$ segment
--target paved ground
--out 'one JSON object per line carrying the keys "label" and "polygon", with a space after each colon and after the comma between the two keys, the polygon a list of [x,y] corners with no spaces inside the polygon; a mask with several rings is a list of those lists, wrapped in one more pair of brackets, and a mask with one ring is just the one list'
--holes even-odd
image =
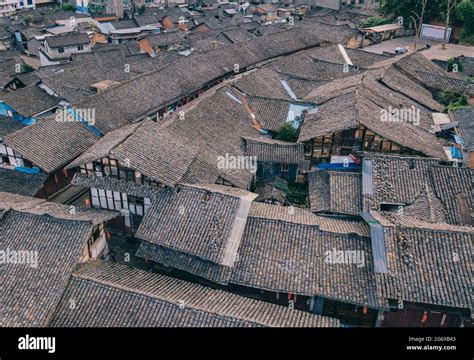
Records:
{"label": "paved ground", "polygon": [[422,52],[424,56],[431,60],[441,60],[445,61],[449,59],[449,58],[453,58],[458,56],[463,55],[467,57],[474,57],[474,46],[468,46],[453,44],[447,44],[445,51],[441,47],[442,44],[437,44],[429,49]]}
{"label": "paved ground", "polygon": [[[382,43],[365,47],[364,50],[367,51],[381,54],[385,51],[386,52],[394,53],[397,46],[404,47],[411,51],[413,50],[414,40],[415,36],[410,36],[406,37],[401,37],[390,40],[384,41]],[[433,45],[440,44],[440,42],[435,40],[426,39],[420,38],[417,42],[417,49],[423,47],[427,44]]]}
{"label": "paved ground", "polygon": [[132,238],[127,238],[112,234],[108,242],[109,250],[109,254],[114,262],[141,269],[142,270],[150,270],[152,266],[150,261],[147,265],[143,258],[139,258],[135,256],[135,254],[140,244],[139,240]]}

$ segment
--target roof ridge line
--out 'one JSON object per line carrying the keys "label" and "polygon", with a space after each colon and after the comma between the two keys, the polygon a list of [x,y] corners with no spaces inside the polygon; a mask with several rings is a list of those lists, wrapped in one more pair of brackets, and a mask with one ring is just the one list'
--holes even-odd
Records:
{"label": "roof ridge line", "polygon": [[[158,294],[151,292],[147,293],[146,291],[137,289],[129,285],[124,285],[101,279],[94,278],[92,275],[77,273],[80,268],[73,271],[71,277],[92,282],[103,285],[109,286],[113,288],[147,297],[149,297],[171,304],[175,304],[178,308],[180,304],[176,304],[170,299]],[[232,313],[230,314],[225,312],[219,307],[213,311],[210,310],[198,305],[197,302],[192,301],[192,302],[185,304],[190,308],[210,314],[213,314],[228,317],[237,320],[249,322],[251,323],[268,327],[271,320],[267,322],[253,320],[246,316],[239,317]],[[218,289],[206,288],[201,285],[174,278],[169,277],[165,275],[151,273],[156,277],[167,278],[175,280],[192,288],[204,288],[215,294],[222,294],[233,297],[240,297],[253,304],[259,300],[243,297],[233,293],[223,291]],[[143,270],[122,265],[136,274],[143,272],[147,273]],[[266,305],[275,306],[277,305],[261,302]],[[104,261],[99,261],[102,263],[107,263]],[[97,259],[92,261],[97,262]],[[285,309],[283,306],[281,310]],[[190,299],[193,300],[192,296]]]}

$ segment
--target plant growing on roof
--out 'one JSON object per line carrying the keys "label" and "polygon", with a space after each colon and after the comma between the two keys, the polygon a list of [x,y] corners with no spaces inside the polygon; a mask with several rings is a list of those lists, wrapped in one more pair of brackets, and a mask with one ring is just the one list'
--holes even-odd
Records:
{"label": "plant growing on roof", "polygon": [[76,6],[70,3],[63,3],[59,5],[58,8],[63,11],[76,11]]}
{"label": "plant growing on roof", "polygon": [[457,70],[455,72],[459,71],[462,72],[464,68],[463,67],[462,63],[461,63],[457,60],[453,58],[449,58],[447,61],[447,71],[449,72],[453,72],[455,68],[454,64],[455,65],[457,66]]}
{"label": "plant growing on roof", "polygon": [[26,15],[24,19],[25,19],[26,23],[30,23],[33,22],[34,18],[33,15],[29,14],[27,15]]}
{"label": "plant growing on roof", "polygon": [[362,25],[363,23],[363,27],[372,27],[376,26],[383,25],[390,23],[390,19],[385,18],[377,16],[372,16],[374,17],[368,17],[368,18],[363,20]]}
{"label": "plant growing on roof", "polygon": [[452,88],[446,88],[440,92],[436,98],[442,104],[446,106],[444,110],[445,114],[449,110],[459,109],[467,106],[468,104],[467,98],[463,95],[457,95]]}
{"label": "plant growing on roof", "polygon": [[21,68],[22,72],[25,73],[31,72],[35,70],[33,67],[27,64],[23,64]]}

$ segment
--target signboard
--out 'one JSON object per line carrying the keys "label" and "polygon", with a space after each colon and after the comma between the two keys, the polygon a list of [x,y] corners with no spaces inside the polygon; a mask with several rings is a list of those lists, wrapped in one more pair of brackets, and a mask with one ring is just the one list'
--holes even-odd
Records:
{"label": "signboard", "polygon": [[[440,26],[426,24],[422,24],[422,28],[421,30],[420,37],[430,39],[436,40],[443,41],[444,31],[444,27]],[[448,43],[451,36],[452,28],[448,28],[447,31],[446,38],[447,36],[447,41]]]}

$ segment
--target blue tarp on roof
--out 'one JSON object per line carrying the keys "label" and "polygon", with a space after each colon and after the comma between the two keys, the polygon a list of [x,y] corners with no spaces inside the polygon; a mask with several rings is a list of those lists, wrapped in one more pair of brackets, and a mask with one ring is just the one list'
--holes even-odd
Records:
{"label": "blue tarp on roof", "polygon": [[325,170],[323,169],[343,170],[352,170],[359,169],[360,167],[361,166],[354,163],[345,163],[347,164],[341,163],[321,163],[319,164],[318,165],[318,169]]}
{"label": "blue tarp on roof", "polygon": [[19,167],[15,167],[15,170],[18,171],[31,174],[35,174],[40,173],[40,169],[36,167],[31,168]]}
{"label": "blue tarp on roof", "polygon": [[463,158],[462,153],[460,149],[460,148],[454,146],[450,146],[450,150],[451,154],[454,159],[461,159]]}

